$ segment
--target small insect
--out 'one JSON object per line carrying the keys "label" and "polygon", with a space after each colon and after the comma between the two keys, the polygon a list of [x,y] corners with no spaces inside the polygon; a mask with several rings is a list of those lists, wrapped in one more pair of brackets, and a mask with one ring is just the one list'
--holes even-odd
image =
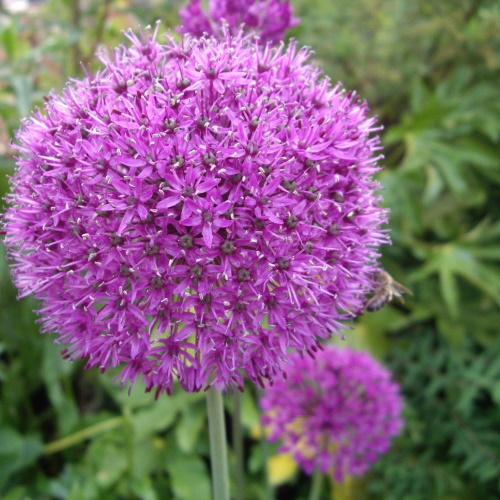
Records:
{"label": "small insect", "polygon": [[369,312],[374,312],[379,310],[391,301],[395,296],[402,300],[402,294],[407,293],[412,294],[412,292],[401,284],[395,281],[390,274],[383,270],[381,270],[374,273],[373,278],[376,284],[376,285],[370,297],[365,301],[365,310]]}

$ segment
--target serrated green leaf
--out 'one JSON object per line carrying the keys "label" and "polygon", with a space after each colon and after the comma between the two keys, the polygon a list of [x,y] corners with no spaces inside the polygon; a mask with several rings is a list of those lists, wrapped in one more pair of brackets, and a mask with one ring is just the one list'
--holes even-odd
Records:
{"label": "serrated green leaf", "polygon": [[457,348],[463,346],[466,338],[466,332],[463,323],[459,321],[455,321],[447,316],[441,315],[437,317],[437,324],[439,332],[449,343],[451,347]]}
{"label": "serrated green leaf", "polygon": [[459,312],[459,298],[457,281],[451,268],[446,266],[442,266],[439,273],[440,281],[440,286],[442,295],[451,317],[455,320],[458,316]]}
{"label": "serrated green leaf", "polygon": [[466,280],[491,297],[500,305],[500,268],[492,265],[483,263],[466,247],[456,244],[449,244],[433,248],[426,263],[417,271],[411,274],[410,279],[418,281],[436,273],[440,278],[440,284],[442,296],[452,317],[456,317],[458,312],[458,299],[459,295],[458,284],[454,276],[459,276]]}
{"label": "serrated green leaf", "polygon": [[499,267],[482,263],[476,260],[472,260],[468,259],[468,265],[465,265],[457,269],[457,274],[458,274],[491,297],[500,305],[500,269]]}
{"label": "serrated green leaf", "polygon": [[471,248],[471,250],[477,247],[482,247],[486,244],[496,243],[496,246],[500,246],[500,222],[492,223],[487,217],[478,223],[475,227],[470,230],[461,238],[461,242]]}
{"label": "serrated green leaf", "polygon": [[444,188],[444,183],[441,177],[438,173],[435,167],[431,165],[427,165],[426,168],[427,175],[426,178],[426,184],[425,189],[422,200],[425,205],[429,205],[436,200],[442,192]]}

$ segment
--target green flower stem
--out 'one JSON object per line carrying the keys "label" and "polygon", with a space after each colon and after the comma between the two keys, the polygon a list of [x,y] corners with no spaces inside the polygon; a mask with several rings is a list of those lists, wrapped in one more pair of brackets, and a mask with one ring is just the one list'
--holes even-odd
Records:
{"label": "green flower stem", "polygon": [[124,425],[127,421],[126,417],[121,416],[113,418],[104,421],[74,433],[64,438],[49,443],[43,447],[43,454],[47,455],[59,452],[83,442],[99,434]]}
{"label": "green flower stem", "polygon": [[309,496],[309,500],[320,500],[323,487],[323,477],[324,477],[319,468],[316,468],[313,474],[311,484],[311,488]]}
{"label": "green flower stem", "polygon": [[225,426],[223,404],[222,394],[212,387],[207,392],[207,403],[210,443],[213,496],[213,500],[229,500],[229,480],[227,460],[227,452]]}
{"label": "green flower stem", "polygon": [[245,481],[244,474],[244,456],[243,435],[241,423],[241,401],[242,395],[239,390],[236,389],[233,394],[233,416],[232,424],[233,438],[233,445],[235,457],[235,478],[236,500],[244,500],[244,487]]}

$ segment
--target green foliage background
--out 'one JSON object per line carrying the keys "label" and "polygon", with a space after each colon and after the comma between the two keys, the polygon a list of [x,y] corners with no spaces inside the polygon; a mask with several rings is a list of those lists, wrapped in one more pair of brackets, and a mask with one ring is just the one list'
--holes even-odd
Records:
{"label": "green foliage background", "polygon": [[[385,361],[401,383],[406,403],[404,432],[366,478],[359,482],[356,500],[492,500],[500,497],[500,7],[497,0],[295,0],[294,7],[302,22],[291,34],[312,47],[326,74],[365,97],[385,128],[386,169],[380,174],[386,205],[390,208],[393,245],[384,249],[384,267],[414,292],[404,305],[394,304],[360,319],[347,335],[349,344],[368,350]],[[6,500],[37,499],[210,499],[207,434],[204,396],[179,392],[155,402],[137,386],[130,395],[112,383],[112,375],[83,370],[83,364],[64,362],[49,338],[39,336],[31,300],[16,301],[0,244],[0,497]],[[18,16],[0,11],[0,192],[5,194],[13,163],[9,141],[20,121],[51,88],[61,89],[68,77],[82,74],[78,61],[94,65],[93,53],[103,45],[111,47],[124,40],[119,30],[162,20],[164,28],[176,26],[179,4],[162,2],[50,0]],[[259,427],[255,388],[248,387],[243,397],[248,500],[262,500],[266,494],[262,446],[250,431]],[[278,498],[306,498],[309,481],[298,473],[276,491]],[[232,401],[227,398],[227,415],[231,415]]]}

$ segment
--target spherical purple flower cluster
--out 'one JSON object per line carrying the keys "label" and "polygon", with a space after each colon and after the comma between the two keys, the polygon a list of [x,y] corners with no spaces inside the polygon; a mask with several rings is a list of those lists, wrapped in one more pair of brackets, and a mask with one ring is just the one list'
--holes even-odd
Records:
{"label": "spherical purple flower cluster", "polygon": [[289,348],[316,351],[318,337],[325,338],[339,330],[339,321],[359,312],[377,262],[377,247],[388,239],[380,227],[386,218],[371,175],[377,171],[379,138],[370,135],[376,128],[364,101],[321,78],[319,71],[307,63],[308,49],[259,47],[250,38],[226,36],[224,40],[184,37],[179,45],[171,39],[162,45],[148,29],[140,38],[129,32],[130,46],[119,48],[96,75],[69,84],[61,96],[50,94],[44,108],[25,120],[17,136],[19,156],[6,215],[6,242],[13,264],[13,275],[22,297],[32,293],[43,304],[39,310],[44,331],[57,332],[61,343],[69,344],[66,357],[88,359],[88,367],[108,368],[124,364],[120,379],[133,383],[142,375],[149,390],[170,393],[175,379],[189,392],[209,386],[243,385],[243,373],[257,383],[278,373]]}
{"label": "spherical purple flower cluster", "polygon": [[292,454],[304,471],[310,474],[316,469],[329,474],[337,481],[342,481],[345,475],[362,475],[378,457],[389,449],[391,438],[399,434],[403,424],[401,417],[402,403],[398,385],[392,380],[390,372],[368,354],[346,348],[342,349],[329,346],[312,357],[293,355],[286,370],[288,376],[286,380],[279,380],[267,388],[260,404],[264,411],[263,422],[269,432],[269,439],[282,441],[281,450]]}
{"label": "spherical purple flower cluster", "polygon": [[267,43],[276,44],[283,40],[286,31],[299,23],[298,19],[294,18],[291,4],[286,0],[210,0],[208,16],[202,9],[199,0],[190,0],[189,4],[180,11],[181,24],[180,33],[188,33],[199,38],[205,34],[218,37],[224,34],[220,27],[226,22],[228,28],[233,34],[237,34],[239,30],[243,29],[245,33],[250,33],[258,35],[261,43]]}

